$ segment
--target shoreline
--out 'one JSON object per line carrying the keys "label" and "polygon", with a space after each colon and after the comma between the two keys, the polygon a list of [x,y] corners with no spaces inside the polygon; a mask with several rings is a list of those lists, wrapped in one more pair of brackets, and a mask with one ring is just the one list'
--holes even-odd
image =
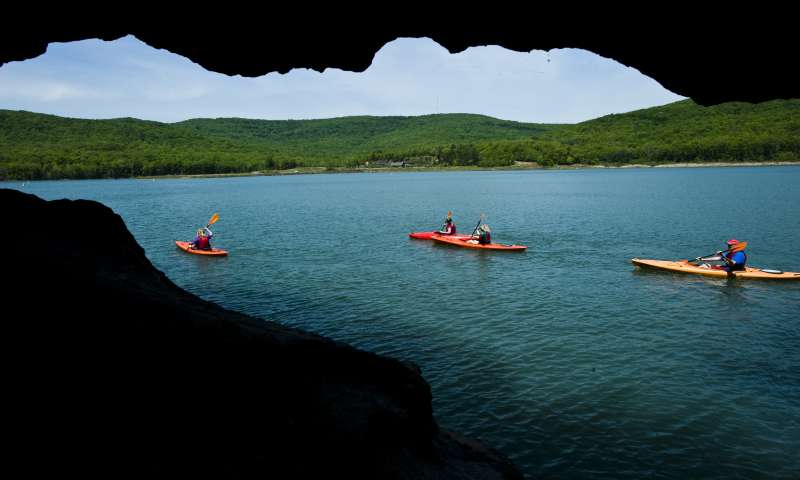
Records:
{"label": "shoreline", "polygon": [[354,167],[300,167],[288,170],[279,170],[213,174],[189,174],[142,176],[111,178],[70,179],[69,178],[38,180],[24,180],[18,179],[0,180],[0,182],[21,182],[25,183],[43,181],[76,180],[113,180],[124,179],[147,180],[215,178],[269,176],[308,175],[312,174],[375,173],[445,172],[484,171],[519,171],[538,170],[549,171],[609,169],[691,168],[742,167],[782,166],[800,166],[800,161],[785,162],[770,161],[766,162],[712,162],[696,163],[652,164],[598,165],[580,164],[545,167],[532,162],[518,162],[513,166],[493,167],[461,166],[445,167],[382,167],[376,168]]}
{"label": "shoreline", "polygon": [[429,172],[480,171],[512,171],[545,170],[557,171],[564,170],[617,169],[683,168],[747,167],[774,166],[800,166],[800,161],[792,162],[718,162],[661,164],[593,165],[581,164],[544,167],[534,163],[526,163],[503,167],[479,167],[465,166],[443,167],[394,167],[376,168],[326,167],[302,167],[289,170],[261,171],[218,174],[194,174],[128,177],[141,180],[243,177],[262,176],[275,176],[321,174],[364,173],[396,173]]}

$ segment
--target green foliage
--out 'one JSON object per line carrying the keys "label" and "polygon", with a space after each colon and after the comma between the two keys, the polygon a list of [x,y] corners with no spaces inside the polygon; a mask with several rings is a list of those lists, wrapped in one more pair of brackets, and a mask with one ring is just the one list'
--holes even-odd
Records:
{"label": "green foliage", "polygon": [[465,114],[432,115],[416,117],[350,117],[333,119],[273,121],[241,119],[197,119],[171,124],[130,119],[82,120],[25,112],[0,110],[0,179],[102,178],[176,174],[208,174],[293,169],[299,166],[348,167],[405,165],[498,167],[533,161],[543,166],[582,164],[606,164],[698,162],[787,161],[800,160],[800,100],[787,100],[755,104],[731,103],[705,108],[687,100],[660,107],[604,117],[573,125],[529,124]]}
{"label": "green foliage", "polygon": [[[711,107],[700,107],[690,100],[686,100],[667,105],[623,114],[607,116],[543,133],[536,141],[542,143],[543,152],[551,152],[550,159],[556,163],[611,164],[645,163],[650,164],[701,162],[751,162],[800,160],[800,100],[771,101],[759,104],[729,103]],[[557,144],[569,149],[568,153],[559,152]]]}

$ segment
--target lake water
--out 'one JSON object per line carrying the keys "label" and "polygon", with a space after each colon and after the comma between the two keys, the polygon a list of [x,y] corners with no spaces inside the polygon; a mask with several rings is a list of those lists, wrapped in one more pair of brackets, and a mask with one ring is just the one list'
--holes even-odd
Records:
{"label": "lake water", "polygon": [[[637,270],[628,261],[633,257],[668,259],[696,257],[722,249],[728,238],[748,241],[749,265],[800,272],[800,167],[716,168],[307,175],[205,179],[67,181],[0,184],[51,199],[80,198],[99,200],[119,213],[155,265],[186,290],[234,310],[316,332],[358,347],[418,363],[433,390],[435,415],[441,426],[477,438],[509,455],[527,476],[550,478],[800,478],[800,284],[719,279]],[[460,231],[471,231],[483,212],[497,242],[529,245],[527,253],[477,252],[408,239],[408,231],[437,229],[450,209]],[[205,258],[178,251],[172,240],[187,239],[216,212],[221,218],[214,226],[214,246],[231,251],[228,258]]]}

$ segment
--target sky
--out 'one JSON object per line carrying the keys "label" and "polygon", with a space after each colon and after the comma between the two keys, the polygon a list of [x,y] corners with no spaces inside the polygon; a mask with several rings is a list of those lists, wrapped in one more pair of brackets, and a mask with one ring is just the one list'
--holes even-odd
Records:
{"label": "sky", "polygon": [[376,54],[370,67],[364,72],[352,72],[329,68],[322,73],[307,69],[295,69],[285,74],[273,73],[255,78],[225,75],[207,71],[182,56],[151,47],[131,35],[112,42],[97,40],[50,44],[46,53],[29,61],[8,63],[0,68],[0,109],[31,111],[78,118],[110,118],[129,117],[166,122],[198,118],[238,117],[276,120],[330,118],[355,115],[410,116],[443,113],[473,113],[522,122],[549,123],[575,123],[606,115],[667,104],[684,99],[632,68],[582,49],[556,49],[549,51],[514,52],[497,46],[473,47],[454,55],[429,38],[400,38],[386,44]]}

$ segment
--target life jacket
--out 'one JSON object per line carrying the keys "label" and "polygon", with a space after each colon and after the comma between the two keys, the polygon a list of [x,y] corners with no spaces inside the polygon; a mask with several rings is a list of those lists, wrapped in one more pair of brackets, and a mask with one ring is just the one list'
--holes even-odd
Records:
{"label": "life jacket", "polygon": [[445,223],[445,224],[442,229],[442,231],[446,232],[446,235],[455,235],[456,233],[456,226],[452,221],[449,225]]}
{"label": "life jacket", "polygon": [[199,236],[195,239],[194,246],[195,248],[201,250],[211,250],[211,246],[210,244],[209,237],[207,236]]}
{"label": "life jacket", "polygon": [[743,250],[738,252],[730,252],[725,254],[726,258],[733,261],[733,257],[741,252],[742,258],[742,262],[737,262],[733,265],[728,267],[732,270],[745,270],[745,265],[747,261],[747,255]]}
{"label": "life jacket", "polygon": [[479,235],[479,239],[478,240],[480,244],[487,244],[491,243],[491,232],[482,231]]}

